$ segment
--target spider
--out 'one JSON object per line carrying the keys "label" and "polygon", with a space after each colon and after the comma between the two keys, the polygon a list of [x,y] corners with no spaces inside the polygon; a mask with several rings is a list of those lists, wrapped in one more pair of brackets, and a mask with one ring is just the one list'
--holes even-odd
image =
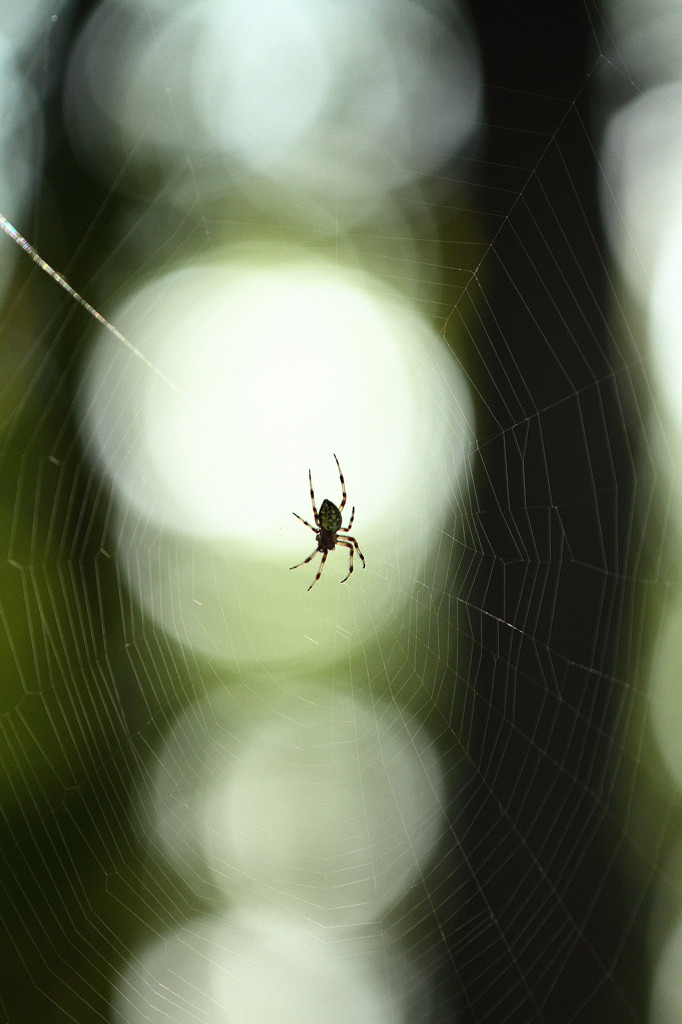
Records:
{"label": "spider", "polygon": [[[350,565],[348,573],[341,582],[345,582],[353,571],[353,561],[354,549],[358,552],[364,569],[366,564],[364,557],[355,538],[348,534],[352,526],[355,511],[353,507],[348,527],[342,527],[342,511],[346,503],[347,498],[344,479],[338,459],[334,453],[342,489],[342,500],[339,508],[327,499],[323,501],[318,514],[313,489],[311,471],[309,470],[310,493],[315,525],[312,525],[296,513],[294,515],[317,535],[317,547],[305,560],[289,568],[294,569],[310,562],[318,552],[323,553],[319,569],[313,581],[307,589],[310,590],[320,578],[329,552],[335,548],[337,544],[348,547],[350,554]],[[338,538],[339,531],[347,534],[345,538]]]}

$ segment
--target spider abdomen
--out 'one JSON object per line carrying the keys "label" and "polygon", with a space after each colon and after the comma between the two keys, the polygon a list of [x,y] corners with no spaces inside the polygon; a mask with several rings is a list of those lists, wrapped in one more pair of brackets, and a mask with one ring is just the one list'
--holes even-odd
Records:
{"label": "spider abdomen", "polygon": [[329,533],[334,533],[338,531],[342,523],[342,515],[339,509],[329,500],[325,499],[322,503],[319,513],[319,523],[322,530]]}

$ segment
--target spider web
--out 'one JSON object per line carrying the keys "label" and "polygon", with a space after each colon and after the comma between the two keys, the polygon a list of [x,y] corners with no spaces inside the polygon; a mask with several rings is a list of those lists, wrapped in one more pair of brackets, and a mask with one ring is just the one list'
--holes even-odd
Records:
{"label": "spider web", "polygon": [[[156,507],[155,489],[116,492],[102,450],[133,459],[143,368],[115,339],[107,341],[105,378],[125,365],[121,386],[88,399],[87,371],[97,332],[84,313],[5,239],[2,258],[16,273],[4,282],[0,561],[3,662],[2,753],[2,1014],[5,1020],[103,1021],[498,1022],[646,1020],[649,997],[647,929],[661,854],[673,839],[678,804],[648,743],[643,713],[654,626],[670,587],[662,553],[672,518],[647,433],[653,401],[639,345],[640,314],[627,310],[602,238],[597,104],[606,71],[605,26],[592,11],[577,5],[472,4],[486,90],[474,142],[424,178],[419,190],[396,189],[401,218],[381,231],[370,219],[353,229],[353,257],[391,286],[381,301],[400,318],[416,307],[451,354],[471,400],[462,466],[443,506],[426,483],[393,508],[373,508],[373,490],[396,461],[371,433],[349,465],[343,453],[345,422],[310,422],[312,454],[300,438],[265,493],[289,544],[267,568],[268,536],[237,559],[199,537],[166,530],[167,506]],[[134,148],[110,183],[75,158],[63,132],[60,107],[72,50],[90,10],[52,2],[41,10],[23,53],[47,128],[29,156],[29,197],[3,211],[90,302],[113,318],[116,297],[159,272],[192,266],[193,250],[268,246],[292,212],[284,200],[278,216],[243,201],[222,214],[189,145],[176,173],[193,201],[172,207],[162,185],[151,197],[136,189]],[[285,579],[306,611],[290,648],[280,637],[282,610],[269,576],[306,556],[311,536],[289,514],[308,516],[307,471],[311,462],[317,498],[338,495],[332,452],[340,458],[367,568],[338,590],[347,552],[334,552],[309,596],[316,560]],[[433,346],[440,383],[431,398],[433,447],[450,443],[456,391]],[[347,263],[346,234],[319,216],[300,231],[340,268]],[[341,358],[338,374],[325,378],[325,400],[342,403],[348,383]],[[141,321],[125,307],[116,323],[136,345]],[[379,370],[365,384],[368,404],[384,388]],[[309,364],[290,403],[307,402]],[[162,362],[157,366],[191,396],[191,384]],[[154,400],[162,412],[170,391],[159,377]],[[148,174],[164,176],[160,145]],[[203,420],[195,401],[184,410],[191,423]],[[258,581],[259,617],[248,602]],[[202,292],[193,313],[202,333]],[[230,603],[216,581],[229,576]],[[274,387],[266,365],[258,385]]]}

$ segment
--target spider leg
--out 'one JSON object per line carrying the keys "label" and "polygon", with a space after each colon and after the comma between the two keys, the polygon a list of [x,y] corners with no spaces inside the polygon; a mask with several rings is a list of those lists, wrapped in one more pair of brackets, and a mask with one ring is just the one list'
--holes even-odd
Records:
{"label": "spider leg", "polygon": [[337,543],[346,546],[352,545],[357,552],[362,562],[364,569],[366,566],[365,560],[362,551],[361,551],[357,542],[354,537],[348,536],[343,539],[338,539]]}
{"label": "spider leg", "polygon": [[311,525],[311,524],[296,513],[294,512],[293,514],[310,529],[317,533],[318,532],[317,528]]}
{"label": "spider leg", "polygon": [[312,588],[319,579],[322,573],[323,568],[329,552],[325,550],[323,553],[319,569],[315,578],[308,588],[308,592]]}
{"label": "spider leg", "polygon": [[344,479],[338,459],[334,453],[335,459],[339,473],[340,480],[342,488],[342,499],[341,503],[339,507],[339,511],[342,511],[346,503],[347,498]]}
{"label": "spider leg", "polygon": [[316,506],[312,482],[311,470],[309,468],[309,474],[310,492],[312,507],[314,515],[314,521],[319,528],[320,524],[318,513]]}
{"label": "spider leg", "polygon": [[354,549],[351,544],[347,544],[345,540],[339,540],[337,543],[340,545],[346,546],[349,550],[350,562],[348,574],[339,582],[344,583],[350,576],[353,571],[353,559]]}
{"label": "spider leg", "polygon": [[316,548],[306,559],[294,566],[290,567],[290,569],[294,569],[306,564],[311,561],[318,552],[320,548]]}
{"label": "spider leg", "polygon": [[337,532],[347,532],[351,529],[354,519],[355,508],[353,506],[350,520],[348,526],[344,527],[340,527]]}

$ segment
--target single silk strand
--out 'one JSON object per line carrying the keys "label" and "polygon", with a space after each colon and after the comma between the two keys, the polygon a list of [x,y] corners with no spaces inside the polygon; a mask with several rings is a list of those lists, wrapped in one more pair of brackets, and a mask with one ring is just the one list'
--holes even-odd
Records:
{"label": "single silk strand", "polygon": [[0,212],[0,228],[22,248],[41,269],[45,272],[58,284],[84,309],[96,320],[112,334],[168,386],[199,412],[204,418],[211,419],[203,409],[190,398],[140,350],[71,286],[62,275],[43,259],[34,247],[14,227]]}

